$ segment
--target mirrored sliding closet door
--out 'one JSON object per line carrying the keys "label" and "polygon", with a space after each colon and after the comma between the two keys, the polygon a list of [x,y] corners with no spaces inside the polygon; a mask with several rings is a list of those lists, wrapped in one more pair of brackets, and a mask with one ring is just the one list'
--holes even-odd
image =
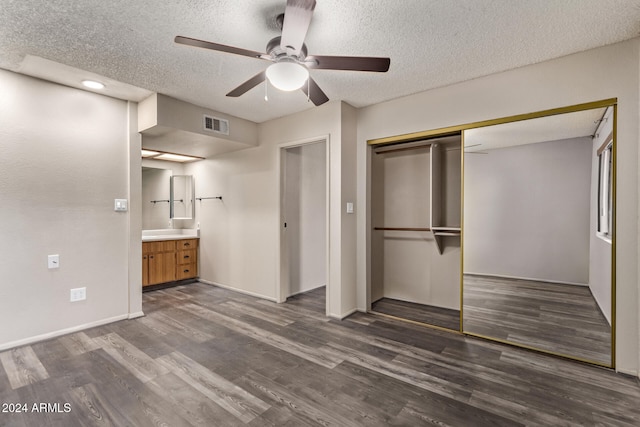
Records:
{"label": "mirrored sliding closet door", "polygon": [[612,366],[615,320],[613,282],[615,214],[615,100],[584,104],[527,118],[464,131],[463,218],[463,332],[604,366]]}

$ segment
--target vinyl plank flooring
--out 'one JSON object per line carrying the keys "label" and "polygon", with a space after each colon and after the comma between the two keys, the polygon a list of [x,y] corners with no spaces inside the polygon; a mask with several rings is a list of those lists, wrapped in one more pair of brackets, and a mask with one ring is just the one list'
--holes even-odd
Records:
{"label": "vinyl plank flooring", "polygon": [[372,304],[372,311],[378,313],[394,316],[400,318],[454,330],[458,331],[460,328],[460,311],[427,305],[393,299],[385,297],[377,301]]}
{"label": "vinyl plank flooring", "polygon": [[[5,426],[201,426],[361,426],[365,425],[518,426],[602,425],[621,426],[640,425],[640,387],[638,380],[608,370],[489,341],[359,312],[341,321],[325,317],[325,288],[290,297],[287,303],[279,304],[196,282],[186,286],[143,293],[143,309],[148,316],[105,325],[0,353],[0,402],[71,404],[71,411],[0,415],[0,425]],[[564,310],[557,302],[557,292],[548,303],[541,304],[540,316],[554,317],[566,312],[576,316],[582,307],[581,303]],[[532,311],[520,303],[512,315],[523,316]],[[524,293],[534,294],[534,286],[525,283]],[[583,335],[584,339],[597,338],[598,332]]]}
{"label": "vinyl plank flooring", "polygon": [[160,363],[177,376],[190,384],[204,395],[243,422],[248,423],[270,407],[262,401],[231,382],[212,372],[201,365],[178,352],[157,359]]}
{"label": "vinyl plank flooring", "polygon": [[611,360],[611,328],[587,287],[574,285],[554,284],[536,281],[464,274],[464,302],[463,307],[464,331],[533,347],[550,352],[569,356],[604,364],[609,364]]}
{"label": "vinyl plank flooring", "polygon": [[157,363],[147,355],[136,347],[120,337],[117,334],[111,333],[93,340],[99,344],[101,348],[117,361],[122,366],[129,371],[142,382],[146,382],[160,375],[168,373],[167,369]]}
{"label": "vinyl plank flooring", "polygon": [[8,378],[12,388],[15,389],[40,381],[49,377],[48,373],[36,355],[31,346],[26,346],[0,353],[0,359]]}
{"label": "vinyl plank flooring", "polygon": [[159,377],[148,383],[148,387],[159,396],[163,396],[179,414],[194,426],[203,426],[222,425],[231,427],[236,426],[242,426],[246,424],[212,400],[192,386],[190,382],[186,381],[172,373]]}

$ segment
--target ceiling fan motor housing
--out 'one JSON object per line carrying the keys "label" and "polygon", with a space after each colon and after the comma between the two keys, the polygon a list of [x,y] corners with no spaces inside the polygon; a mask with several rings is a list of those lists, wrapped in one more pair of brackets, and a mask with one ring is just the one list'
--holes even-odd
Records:
{"label": "ceiling fan motor housing", "polygon": [[289,55],[286,50],[281,47],[281,37],[277,36],[269,41],[267,44],[266,49],[267,54],[271,56],[276,63],[281,59],[287,57],[295,59],[299,62],[303,62],[307,55],[307,46],[303,42],[299,55]]}

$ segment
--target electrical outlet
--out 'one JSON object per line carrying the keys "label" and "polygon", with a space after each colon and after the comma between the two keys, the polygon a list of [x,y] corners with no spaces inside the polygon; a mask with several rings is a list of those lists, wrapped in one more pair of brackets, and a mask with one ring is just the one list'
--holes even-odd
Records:
{"label": "electrical outlet", "polygon": [[72,289],[70,289],[70,301],[73,302],[84,300],[86,299],[86,287]]}

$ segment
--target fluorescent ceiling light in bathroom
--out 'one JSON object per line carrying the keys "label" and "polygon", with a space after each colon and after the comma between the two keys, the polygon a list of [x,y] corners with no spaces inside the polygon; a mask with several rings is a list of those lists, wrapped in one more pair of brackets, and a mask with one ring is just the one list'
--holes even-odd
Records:
{"label": "fluorescent ceiling light in bathroom", "polygon": [[169,153],[164,153],[154,157],[152,158],[159,160],[164,160],[178,162],[185,162],[197,160],[200,160],[200,158],[188,156]]}
{"label": "fluorescent ceiling light in bathroom", "polygon": [[203,160],[203,157],[192,156],[174,153],[165,152],[157,150],[153,150],[142,148],[141,153],[142,158],[153,160],[161,160],[177,162],[188,162],[192,161]]}
{"label": "fluorescent ceiling light in bathroom", "polygon": [[142,157],[142,158],[146,158],[153,157],[157,156],[161,154],[160,152],[142,149],[141,151]]}

